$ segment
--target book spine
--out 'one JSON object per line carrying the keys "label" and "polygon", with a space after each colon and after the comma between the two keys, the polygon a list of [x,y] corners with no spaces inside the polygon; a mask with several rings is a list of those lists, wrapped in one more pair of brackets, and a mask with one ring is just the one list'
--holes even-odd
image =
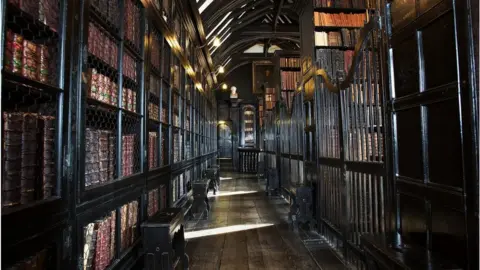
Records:
{"label": "book spine", "polygon": [[31,202],[35,200],[35,183],[37,178],[36,171],[38,164],[37,162],[38,158],[37,153],[38,141],[37,139],[38,115],[33,113],[26,113],[22,116],[24,117],[22,131],[22,153],[21,151],[22,159],[21,182],[21,203],[26,204]]}
{"label": "book spine", "polygon": [[50,57],[48,47],[44,45],[38,45],[37,48],[37,52],[38,60],[37,58],[38,67],[37,72],[38,72],[37,76],[40,82],[45,83],[49,82],[48,78],[49,74],[49,63]]}
{"label": "book spine", "polygon": [[120,212],[121,224],[121,229],[120,227],[121,233],[121,250],[124,250],[127,246],[127,241],[126,243],[127,238],[127,234],[126,236],[127,230],[127,224],[128,224],[127,220],[128,208],[128,204],[124,205],[123,205]]}
{"label": "book spine", "polygon": [[5,62],[5,70],[14,73],[19,74],[22,72],[23,54],[23,44],[24,38],[20,35],[15,33],[9,29],[7,29],[6,34]]}
{"label": "book spine", "polygon": [[54,158],[55,152],[54,148],[55,128],[55,117],[45,116],[39,117],[40,137],[40,151],[39,156],[42,156],[41,165],[42,189],[43,193],[42,195],[43,199],[51,198],[54,194],[55,182],[55,165]]}
{"label": "book spine", "polygon": [[115,241],[116,223],[116,211],[112,211],[111,213],[110,222],[111,231],[110,232],[110,241],[109,246],[110,260],[113,260],[115,257]]}
{"label": "book spine", "polygon": [[23,40],[23,47],[22,68],[22,76],[33,80],[37,80],[37,71],[38,63],[37,50],[37,46],[36,44],[32,42],[27,40]]}
{"label": "book spine", "polygon": [[3,145],[5,164],[4,173],[4,177],[2,177],[2,206],[7,206],[7,207],[16,205],[20,203],[20,182],[22,166],[21,154],[22,150],[22,130],[24,118],[22,113],[8,113],[4,112],[3,114],[4,132]]}

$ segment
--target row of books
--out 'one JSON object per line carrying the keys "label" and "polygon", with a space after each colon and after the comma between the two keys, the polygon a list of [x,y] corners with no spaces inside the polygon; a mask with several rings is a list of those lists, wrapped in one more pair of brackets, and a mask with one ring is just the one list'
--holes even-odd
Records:
{"label": "row of books", "polygon": [[[100,73],[94,68],[89,68],[86,73],[83,77],[86,87],[87,97],[94,99],[113,106],[118,106],[118,85],[107,76]],[[125,90],[123,94],[125,102],[128,100],[128,90],[126,93]]]}
{"label": "row of books", "polygon": [[300,67],[300,59],[298,58],[280,58],[280,67],[282,67],[295,68]]}
{"label": "row of books", "polygon": [[[160,166],[161,165],[166,165],[167,161],[165,145],[166,137],[166,132],[164,131],[161,136],[160,145],[158,145],[158,136],[159,136],[158,132],[149,132],[149,139],[148,143],[149,151],[148,158],[149,168],[156,168]],[[160,150],[162,164],[160,164],[160,161],[158,155],[158,150]]]}
{"label": "row of books", "polygon": [[352,63],[354,52],[353,50],[346,50],[346,51],[326,49],[316,49],[316,60],[318,63],[318,67],[325,69],[327,73],[330,78],[336,78],[338,71],[348,72]]}
{"label": "row of books", "polygon": [[180,132],[175,132],[173,138],[173,161],[174,163],[182,161],[181,160],[181,153],[183,141],[183,134]]}
{"label": "row of books", "polygon": [[315,46],[344,46],[351,47],[355,45],[360,36],[360,29],[341,29],[340,33],[336,31],[328,32],[315,32]]}
{"label": "row of books", "polygon": [[26,39],[22,35],[15,33],[11,30],[7,28],[6,35],[6,41],[4,65],[5,70],[24,77],[44,83],[50,83],[50,74],[55,73],[49,71],[55,68],[50,66],[52,58],[50,54],[49,49],[46,45],[38,44]]}
{"label": "row of books", "polygon": [[55,164],[54,160],[55,152],[55,117],[33,113],[17,112],[3,112],[3,144],[4,167],[2,181],[2,207],[10,207],[22,204],[27,204],[37,200],[46,199],[54,195],[54,190],[56,181]]}
{"label": "row of books", "polygon": [[366,8],[368,3],[369,4],[373,1],[369,0],[314,0],[313,3],[315,8],[357,8],[359,9]]}
{"label": "row of books", "polygon": [[141,28],[140,30],[141,24],[140,17],[141,11],[135,0],[126,0],[124,4],[125,5],[124,20],[124,28],[125,38],[133,42],[137,49],[139,49],[141,44],[140,42],[142,37],[138,34],[141,33]]}
{"label": "row of books", "polygon": [[35,254],[35,255],[29,257],[23,260],[8,268],[7,267],[8,270],[27,269],[41,269],[39,270],[48,269],[49,259],[49,254],[47,249],[43,249]]}
{"label": "row of books", "polygon": [[41,22],[50,28],[51,30],[56,32],[57,27],[59,23],[59,16],[60,14],[59,9],[60,5],[58,0],[40,0],[36,1],[14,0],[8,0],[9,3],[15,6],[24,12],[28,13],[33,19]]}
{"label": "row of books", "polygon": [[124,53],[123,58],[123,74],[128,77],[134,80],[135,81],[137,81],[137,64],[135,60],[132,56],[127,53]]}
{"label": "row of books", "polygon": [[[151,102],[150,102],[148,107],[149,119],[151,119],[156,121],[160,121],[159,117],[159,113],[160,111],[159,106]],[[162,111],[167,109],[163,108],[162,107]],[[162,117],[164,115],[163,111],[162,113]]]}
{"label": "row of books", "polygon": [[130,134],[128,135],[123,135],[122,138],[122,165],[123,177],[128,176],[133,174],[134,172],[134,157],[139,153],[136,153],[135,148],[135,134]]}
{"label": "row of books", "polygon": [[159,188],[155,188],[157,189],[150,190],[148,193],[148,198],[147,213],[148,217],[150,217],[154,215],[158,212],[160,208],[159,204],[160,192]]}
{"label": "row of books", "polygon": [[301,81],[301,74],[300,72],[282,71],[281,74],[281,89],[284,90],[295,90],[297,87],[297,82]]}
{"label": "row of books", "polygon": [[182,196],[188,192],[191,186],[191,170],[177,176],[172,179],[172,198],[173,202],[174,202],[181,198]]}
{"label": "row of books", "polygon": [[121,226],[121,249],[122,251],[126,249],[131,246],[138,236],[137,230],[138,222],[138,201],[133,201],[122,206],[120,210]]}
{"label": "row of books", "polygon": [[166,136],[164,131],[161,137],[160,145],[158,145],[158,138],[159,134],[156,132],[149,132],[149,156],[148,160],[149,164],[149,168],[155,168],[159,166],[158,152],[159,148],[160,150],[162,161],[162,165],[165,165],[167,161],[166,158],[165,140]]}
{"label": "row of books", "polygon": [[89,187],[114,180],[115,160],[115,135],[112,131],[106,130],[99,130],[87,128],[85,132],[85,187]]}
{"label": "row of books", "polygon": [[362,27],[367,19],[366,14],[353,14],[341,13],[335,14],[320,12],[314,12],[314,26],[324,26],[347,27]]}
{"label": "row of books", "polygon": [[116,69],[118,69],[118,47],[116,43],[113,38],[108,35],[96,25],[90,21],[88,32],[88,52],[94,55],[107,64]]}
{"label": "row of books", "polygon": [[159,36],[158,32],[156,31],[152,31],[151,44],[151,59],[150,59],[152,66],[158,70],[159,72],[161,69],[161,62],[162,44],[162,40]]}
{"label": "row of books", "polygon": [[149,168],[155,168],[159,166],[158,157],[158,133],[156,132],[149,132],[148,151],[148,158]]}
{"label": "row of books", "polygon": [[364,132],[360,130],[350,131],[348,134],[348,138],[345,155],[349,160],[360,161],[372,161],[370,157],[378,155],[378,153],[383,156],[383,134]]}
{"label": "row of books", "polygon": [[116,211],[111,211],[110,214],[105,217],[88,224],[84,229],[84,239],[83,262],[83,270],[103,270],[107,268],[115,257],[115,249]]}

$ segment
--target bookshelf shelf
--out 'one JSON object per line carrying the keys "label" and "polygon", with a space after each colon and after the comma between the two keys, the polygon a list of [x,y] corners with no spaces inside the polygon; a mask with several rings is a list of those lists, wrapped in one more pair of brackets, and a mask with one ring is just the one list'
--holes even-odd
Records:
{"label": "bookshelf shelf", "polygon": [[119,73],[118,70],[111,65],[107,63],[94,54],[89,52],[88,55],[87,63],[90,67],[94,68],[100,73],[111,78],[112,80],[116,80]]}
{"label": "bookshelf shelf", "polygon": [[18,91],[33,94],[33,92],[38,92],[38,94],[44,94],[55,95],[64,91],[57,87],[34,80],[2,69],[2,75],[7,84],[3,86],[3,89],[9,91]]}
{"label": "bookshelf shelf", "polygon": [[315,49],[329,49],[346,50],[353,50],[356,48],[353,46],[315,46]]}
{"label": "bookshelf shelf", "polygon": [[321,31],[325,32],[334,31],[338,31],[342,29],[350,29],[348,30],[357,29],[361,29],[362,27],[344,26],[315,26],[315,31]]}
{"label": "bookshelf shelf", "polygon": [[18,33],[21,33],[27,39],[47,39],[51,41],[57,40],[59,36],[58,32],[52,27],[57,27],[58,21],[50,21],[51,25],[48,25],[38,20],[38,19],[28,12],[23,10],[14,4],[9,1],[7,3],[7,9],[5,21],[7,26],[5,27],[13,30]]}

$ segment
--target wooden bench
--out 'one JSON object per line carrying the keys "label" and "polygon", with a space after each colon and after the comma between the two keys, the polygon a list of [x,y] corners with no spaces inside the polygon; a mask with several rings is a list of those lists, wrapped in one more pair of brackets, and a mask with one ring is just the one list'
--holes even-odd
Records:
{"label": "wooden bench", "polygon": [[220,182],[219,169],[215,168],[207,168],[204,173],[204,177],[208,178],[211,180],[209,188],[214,190],[213,191],[214,195],[216,195],[216,192],[219,191],[220,186]]}
{"label": "wooden bench", "polygon": [[183,269],[189,269],[189,259],[185,251],[184,219],[183,210],[182,208],[167,208],[152,217],[141,225],[143,240],[143,247],[145,251],[145,270],[171,270],[175,269],[180,261],[181,260],[183,265]]}
{"label": "wooden bench", "polygon": [[[210,210],[210,207],[208,197],[208,192],[211,181],[209,178],[204,178],[199,180],[192,183],[193,199],[191,215],[204,213],[203,212],[206,210],[206,216],[207,218]],[[205,210],[204,207],[206,208]]]}

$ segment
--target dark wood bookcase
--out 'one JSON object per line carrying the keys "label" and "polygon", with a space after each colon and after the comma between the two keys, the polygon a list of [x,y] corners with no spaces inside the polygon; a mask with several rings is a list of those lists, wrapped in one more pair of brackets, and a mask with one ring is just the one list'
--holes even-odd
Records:
{"label": "dark wood bookcase", "polygon": [[[125,269],[143,263],[140,242],[140,224],[163,207],[182,206],[191,188],[190,182],[201,176],[202,171],[216,160],[216,103],[212,90],[212,78],[203,55],[194,53],[200,44],[193,18],[184,15],[190,4],[174,0],[103,0],[67,1],[56,0],[28,1],[4,0],[1,4],[6,8],[1,38],[2,46],[2,132],[3,136],[2,163],[4,169],[2,184],[2,256],[2,267],[27,265],[35,263],[43,269],[89,269],[95,264],[104,269]],[[31,163],[31,156],[42,156],[43,162]]]}

